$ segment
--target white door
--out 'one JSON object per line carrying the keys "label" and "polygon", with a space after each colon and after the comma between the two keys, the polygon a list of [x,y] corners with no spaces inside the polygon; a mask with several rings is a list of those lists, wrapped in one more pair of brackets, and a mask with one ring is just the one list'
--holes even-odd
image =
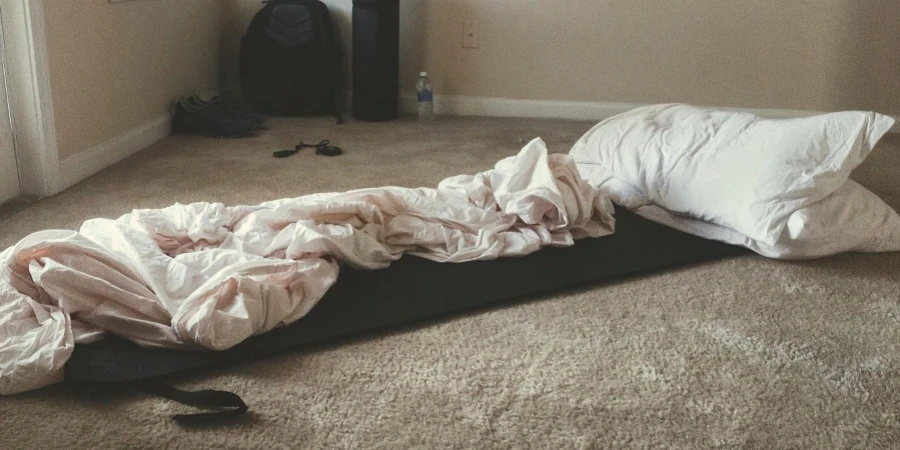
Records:
{"label": "white door", "polygon": [[[0,204],[10,200],[20,194],[20,188],[14,143],[9,112],[4,71],[2,65],[0,65]],[[0,42],[0,56],[3,56],[2,42]],[[0,37],[2,37],[2,29],[0,29]]]}

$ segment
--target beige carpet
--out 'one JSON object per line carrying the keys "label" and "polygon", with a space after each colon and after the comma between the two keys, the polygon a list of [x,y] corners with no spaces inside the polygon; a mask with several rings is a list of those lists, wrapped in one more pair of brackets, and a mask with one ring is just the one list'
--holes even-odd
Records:
{"label": "beige carpet", "polygon": [[[56,388],[0,399],[0,448],[461,448],[608,448],[612,447],[731,448],[887,448],[900,445],[900,254],[852,255],[792,264],[748,256],[540,298],[536,301],[323,348],[179,379],[178,386],[238,391],[252,407],[253,415],[228,427],[183,429],[167,418],[183,407],[140,393],[88,398]],[[0,222],[0,245],[6,247],[30,232],[48,228],[74,228],[90,217],[116,217],[136,207],[163,207],[174,202],[219,201],[234,205],[309,193],[382,185],[432,186],[445,176],[486,169],[534,136],[542,136],[554,151],[565,151],[591,124],[535,120],[444,118],[430,126],[407,121],[384,124],[351,123],[337,128],[325,119],[271,120],[271,129],[253,138],[229,141],[175,136],[67,191]],[[900,208],[900,138],[892,135],[858,173],[856,178]],[[340,158],[317,157],[309,150],[284,161],[272,159],[269,152],[325,137],[348,152]]]}

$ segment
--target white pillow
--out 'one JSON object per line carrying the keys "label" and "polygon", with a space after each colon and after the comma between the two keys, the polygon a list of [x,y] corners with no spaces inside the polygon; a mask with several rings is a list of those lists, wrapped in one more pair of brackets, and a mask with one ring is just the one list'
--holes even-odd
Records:
{"label": "white pillow", "polygon": [[611,197],[616,202],[647,217],[694,234],[746,246],[766,256],[785,258],[812,258],[849,250],[870,251],[900,250],[900,218],[888,205],[862,186],[847,179],[851,171],[862,162],[895,121],[891,117],[865,112],[842,112],[801,119],[769,120],[745,113],[714,112],[685,105],[660,105],[637,109],[601,122],[577,142],[571,152],[584,178]]}

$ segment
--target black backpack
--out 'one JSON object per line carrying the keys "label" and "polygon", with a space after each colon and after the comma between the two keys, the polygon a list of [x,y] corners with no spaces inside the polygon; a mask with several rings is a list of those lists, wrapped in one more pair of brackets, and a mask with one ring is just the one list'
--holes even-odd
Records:
{"label": "black backpack", "polygon": [[336,42],[333,25],[326,5],[318,0],[270,0],[251,21],[247,33],[241,40],[240,59],[241,86],[246,99],[257,111],[279,115],[306,115],[320,113],[334,114],[341,122],[337,107],[337,92],[340,75],[340,52]]}

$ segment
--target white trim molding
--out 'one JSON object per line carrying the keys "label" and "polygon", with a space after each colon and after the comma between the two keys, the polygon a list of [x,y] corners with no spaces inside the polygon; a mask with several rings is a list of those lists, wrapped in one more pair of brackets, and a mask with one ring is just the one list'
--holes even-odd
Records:
{"label": "white trim molding", "polygon": [[[635,103],[559,101],[514,99],[486,97],[434,95],[434,113],[449,115],[514,117],[535,118],[548,118],[578,120],[600,120],[642,106]],[[412,113],[417,112],[417,100],[414,94],[403,94],[401,98],[403,112]]]}
{"label": "white trim molding", "polygon": [[[602,102],[558,101],[515,99],[485,97],[435,95],[434,102],[435,113],[449,115],[545,118],[591,121],[599,121],[635,108],[647,105],[636,103]],[[807,117],[824,113],[816,111],[714,107],[723,111],[746,112],[769,118],[794,118]],[[416,95],[404,93],[401,97],[401,107],[404,113],[416,113],[417,109]],[[898,121],[890,131],[900,133],[900,117],[895,117]]]}
{"label": "white trim molding", "polygon": [[7,63],[7,82],[9,86],[9,101],[22,187],[25,195],[45,196],[57,193],[56,182],[59,176],[59,161],[46,48],[42,0],[0,0],[2,15]]}
{"label": "white trim molding", "polygon": [[23,193],[28,196],[44,197],[54,195],[121,160],[151,145],[171,133],[171,112],[156,118],[109,140],[92,149],[88,149],[61,160],[59,155],[44,27],[43,0],[0,0],[6,50],[10,108]]}
{"label": "white trim molding", "polygon": [[59,161],[60,175],[57,179],[54,188],[56,192],[60,192],[134,154],[149,147],[169,135],[171,131],[172,115],[167,113],[111,139],[91,149],[76,153]]}
{"label": "white trim molding", "polygon": [[[174,109],[159,116],[144,124],[140,125],[90,149],[84,150],[69,156],[59,161],[59,175],[54,186],[56,192],[60,192],[117,163],[153,145],[171,134]],[[209,99],[219,95],[219,91],[211,91],[200,95],[202,98]]]}
{"label": "white trim molding", "polygon": [[149,122],[127,131],[91,149],[87,149],[61,160],[59,155],[46,44],[43,10],[43,2],[56,0],[0,0],[6,53],[10,108],[23,195],[42,197],[54,195],[121,160],[157,142],[171,133],[171,112],[153,119]]}

